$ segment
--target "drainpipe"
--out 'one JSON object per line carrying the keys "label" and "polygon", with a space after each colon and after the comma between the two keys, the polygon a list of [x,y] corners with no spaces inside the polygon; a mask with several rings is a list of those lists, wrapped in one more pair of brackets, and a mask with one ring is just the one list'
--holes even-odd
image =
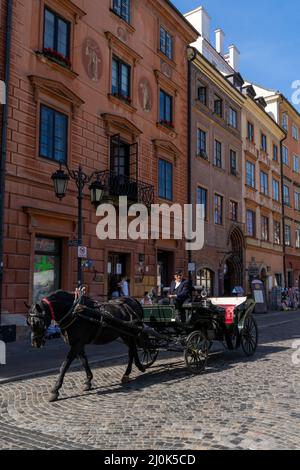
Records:
{"label": "drainpipe", "polygon": [[285,229],[285,214],[284,193],[284,188],[283,190],[284,182],[284,174],[283,153],[283,143],[287,138],[287,133],[284,138],[280,141],[280,147],[281,169],[281,186],[282,208],[282,219],[283,241],[283,258],[284,280],[284,287],[288,286],[287,285],[286,261],[286,250]]}
{"label": "drainpipe", "polygon": [[[188,129],[188,182],[187,180],[188,186],[188,204],[192,204],[193,200],[192,175],[192,161],[193,157],[192,152],[192,95],[193,97],[192,90],[192,68],[193,62],[196,58],[197,52],[195,48],[189,46],[187,51],[188,63],[188,123],[187,121]],[[188,252],[188,262],[192,264],[192,252],[190,249]],[[191,272],[189,272],[189,281],[193,282],[193,277]]]}
{"label": "drainpipe", "polygon": [[5,198],[5,177],[6,167],[7,145],[8,110],[9,87],[10,81],[10,63],[11,41],[12,26],[13,6],[13,0],[7,0],[6,36],[5,55],[5,77],[4,79],[6,87],[6,99],[3,109],[1,137],[1,148],[0,171],[0,325],[1,323],[2,301],[3,277],[3,255],[4,233],[4,220]]}

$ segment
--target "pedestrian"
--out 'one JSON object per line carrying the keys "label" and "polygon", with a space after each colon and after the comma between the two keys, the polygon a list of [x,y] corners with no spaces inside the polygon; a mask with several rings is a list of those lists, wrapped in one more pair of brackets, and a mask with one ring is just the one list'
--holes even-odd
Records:
{"label": "pedestrian", "polygon": [[144,305],[152,305],[152,301],[150,297],[148,292],[145,292],[144,295],[143,299],[141,300],[141,304]]}
{"label": "pedestrian", "polygon": [[123,277],[120,283],[120,286],[121,296],[126,297],[128,297],[130,295],[129,290],[129,284],[127,279],[125,278],[127,277]]}

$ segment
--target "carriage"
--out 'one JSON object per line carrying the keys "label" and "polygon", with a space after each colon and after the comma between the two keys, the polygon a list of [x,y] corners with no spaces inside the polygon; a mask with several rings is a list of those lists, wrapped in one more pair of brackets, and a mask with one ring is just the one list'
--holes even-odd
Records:
{"label": "carriage", "polygon": [[201,297],[178,308],[174,305],[156,305],[143,307],[144,334],[140,335],[138,342],[140,359],[145,368],[149,368],[154,364],[160,351],[183,352],[186,366],[192,373],[199,374],[205,370],[210,349],[215,341],[220,341],[230,350],[235,350],[241,347],[247,357],[254,356],[258,341],[258,331],[256,322],[252,315],[255,305],[254,300],[246,297],[220,298],[207,298],[205,291]]}

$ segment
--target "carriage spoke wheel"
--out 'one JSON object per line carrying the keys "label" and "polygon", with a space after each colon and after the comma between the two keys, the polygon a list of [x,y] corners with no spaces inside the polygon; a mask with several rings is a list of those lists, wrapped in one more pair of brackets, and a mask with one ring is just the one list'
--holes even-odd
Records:
{"label": "carriage spoke wheel", "polygon": [[158,356],[159,352],[159,350],[157,349],[142,349],[144,350],[139,350],[139,358],[141,363],[146,369],[151,367],[155,362]]}
{"label": "carriage spoke wheel", "polygon": [[249,357],[254,355],[256,351],[258,342],[258,330],[256,322],[254,318],[250,315],[245,319],[245,322],[243,328],[241,332],[241,345],[245,355]]}
{"label": "carriage spoke wheel", "polygon": [[194,374],[199,374],[204,371],[207,363],[208,354],[209,350],[210,342],[206,339],[201,331],[194,331],[187,339],[186,347],[184,353],[184,357],[187,368]]}

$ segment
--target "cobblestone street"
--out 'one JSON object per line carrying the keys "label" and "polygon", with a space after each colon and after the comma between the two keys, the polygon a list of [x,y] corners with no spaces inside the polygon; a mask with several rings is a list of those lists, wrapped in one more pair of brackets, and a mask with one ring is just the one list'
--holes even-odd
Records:
{"label": "cobblestone street", "polygon": [[169,358],[163,356],[145,375],[135,372],[131,383],[125,386],[119,385],[124,369],[123,361],[112,367],[107,363],[95,370],[94,389],[90,392],[82,392],[85,377],[83,371],[73,371],[67,375],[59,402],[52,404],[48,403],[48,397],[56,376],[46,376],[0,385],[0,448],[5,449],[140,449],[174,450],[223,449],[296,449],[300,447],[300,365],[292,364],[293,342],[300,337],[300,313],[289,313],[259,318],[260,342],[257,355],[248,361],[241,352],[227,352],[220,349],[210,357],[205,375],[193,376],[187,372],[180,356]]}

